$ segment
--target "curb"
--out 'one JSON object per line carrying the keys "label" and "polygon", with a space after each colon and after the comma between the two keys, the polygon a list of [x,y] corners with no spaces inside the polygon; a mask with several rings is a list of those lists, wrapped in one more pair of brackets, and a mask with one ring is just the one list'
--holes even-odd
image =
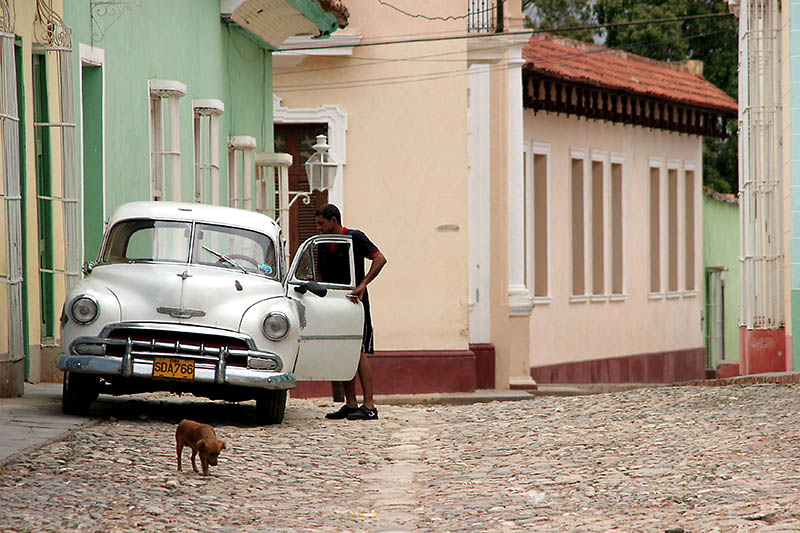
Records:
{"label": "curb", "polygon": [[707,380],[698,380],[676,383],[672,386],[722,386],[741,385],[764,384],[800,384],[800,372],[779,372],[777,373],[768,373]]}

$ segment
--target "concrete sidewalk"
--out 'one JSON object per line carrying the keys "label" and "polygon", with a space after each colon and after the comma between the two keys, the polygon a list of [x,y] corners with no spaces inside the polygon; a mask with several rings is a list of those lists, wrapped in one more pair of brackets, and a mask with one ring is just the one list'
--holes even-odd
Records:
{"label": "concrete sidewalk", "polygon": [[65,415],[61,412],[61,400],[62,384],[46,383],[35,384],[25,383],[23,396],[16,398],[0,398],[0,466],[22,452],[62,438],[70,431],[79,426],[90,422],[91,418]]}

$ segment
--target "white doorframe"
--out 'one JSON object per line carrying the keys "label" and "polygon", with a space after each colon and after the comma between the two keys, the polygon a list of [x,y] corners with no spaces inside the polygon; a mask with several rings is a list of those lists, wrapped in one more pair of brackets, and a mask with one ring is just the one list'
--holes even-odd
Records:
{"label": "white doorframe", "polygon": [[337,105],[326,105],[316,108],[291,108],[283,107],[281,98],[273,94],[273,119],[275,124],[288,124],[321,123],[327,124],[328,130],[328,140],[330,147],[329,152],[338,163],[337,172],[333,187],[329,192],[329,202],[338,206],[341,212],[345,212],[343,201],[344,166],[347,158],[346,135],[348,124],[347,115],[340,110]]}
{"label": "white doorframe", "polygon": [[[79,108],[77,115],[80,119],[80,125],[79,136],[81,148],[79,152],[80,178],[80,187],[79,194],[81,207],[85,205],[84,193],[85,187],[84,149],[83,94],[83,66],[101,67],[102,81],[102,113],[101,117],[102,129],[102,145],[104,151],[106,146],[105,93],[106,84],[105,77],[105,66],[104,49],[80,43],[79,47],[80,61],[78,78],[79,82],[78,100]],[[106,156],[102,154],[102,175],[101,179],[102,189],[101,195],[102,201],[102,218],[104,222],[104,230],[107,218],[106,203]],[[80,214],[80,221],[81,233],[80,244],[82,263],[88,260],[93,260],[96,258],[87,258],[83,256],[85,249],[84,220],[82,208]]]}
{"label": "white doorframe", "polygon": [[490,188],[491,179],[490,170],[490,64],[476,64],[469,67],[469,104],[468,123],[469,135],[468,139],[469,167],[468,206],[469,216],[469,343],[474,344],[491,343],[490,312],[490,263],[491,259]]}

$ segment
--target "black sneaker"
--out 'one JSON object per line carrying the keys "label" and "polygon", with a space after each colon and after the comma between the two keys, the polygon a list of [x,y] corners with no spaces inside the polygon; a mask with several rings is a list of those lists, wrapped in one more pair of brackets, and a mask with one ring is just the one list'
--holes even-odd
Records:
{"label": "black sneaker", "polygon": [[355,407],[350,407],[344,404],[341,408],[336,411],[325,414],[325,418],[339,420],[347,418],[350,415],[359,411],[359,408]]}
{"label": "black sneaker", "polygon": [[378,412],[377,408],[368,409],[365,405],[361,405],[361,406],[346,416],[347,420],[378,420]]}

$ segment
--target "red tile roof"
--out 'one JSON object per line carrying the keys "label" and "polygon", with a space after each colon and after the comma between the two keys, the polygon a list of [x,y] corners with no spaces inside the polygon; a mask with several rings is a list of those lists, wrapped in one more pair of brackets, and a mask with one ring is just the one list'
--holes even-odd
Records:
{"label": "red tile roof", "polygon": [[534,34],[523,50],[523,57],[526,61],[525,69],[550,77],[588,84],[593,86],[633,93],[716,111],[735,116],[737,112],[737,102],[721,90],[698,75],[688,72],[687,67],[654,60],[622,51],[543,33]]}

